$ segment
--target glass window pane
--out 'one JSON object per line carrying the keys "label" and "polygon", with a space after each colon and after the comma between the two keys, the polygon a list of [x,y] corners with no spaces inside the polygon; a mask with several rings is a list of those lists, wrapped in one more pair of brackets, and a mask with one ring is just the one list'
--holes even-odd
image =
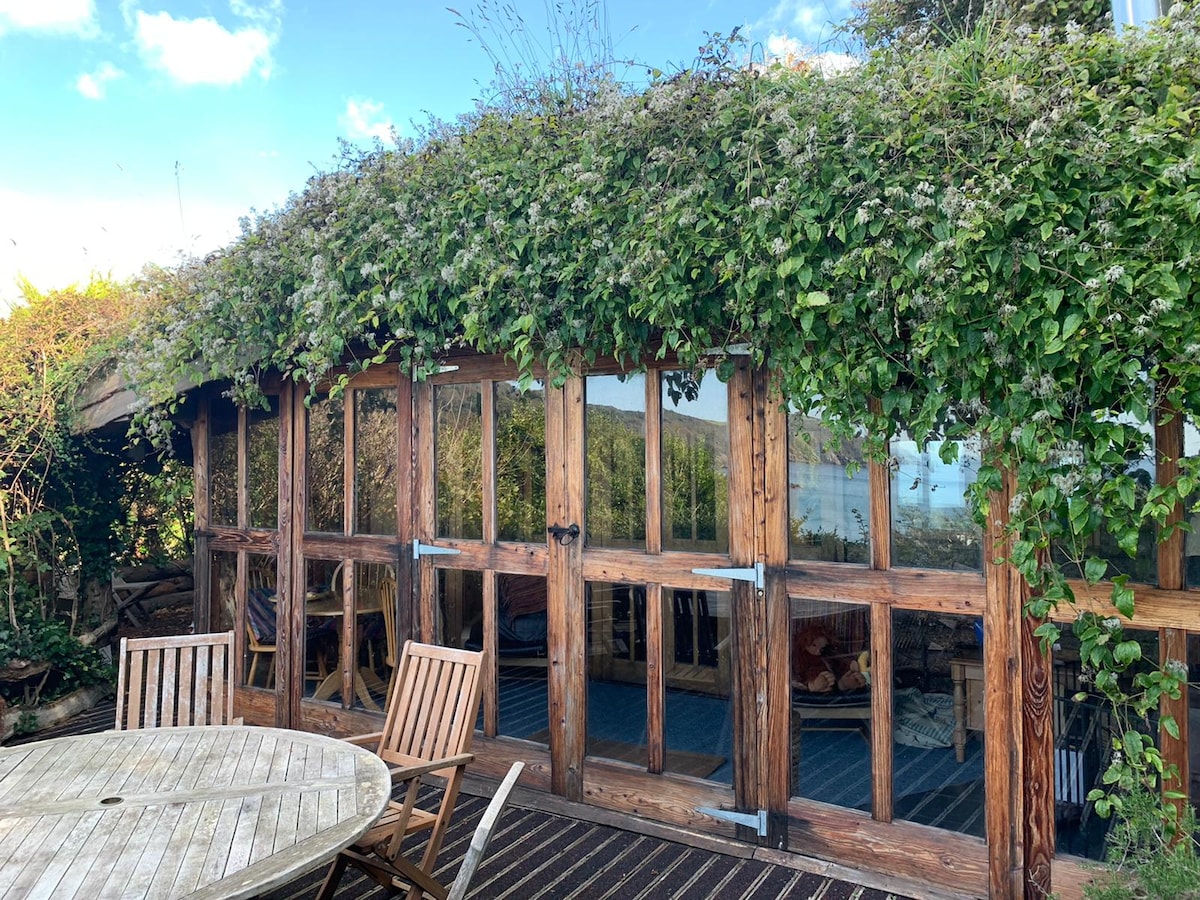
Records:
{"label": "glass window pane", "polygon": [[[863,442],[857,439],[834,447],[829,432],[817,418],[791,413],[788,418],[789,558],[861,563],[869,563],[869,488]],[[855,474],[849,474],[848,465],[855,465]]]}
{"label": "glass window pane", "polygon": [[810,599],[790,599],[792,782],[792,794],[867,812],[871,809],[872,785],[869,611],[868,607]]}
{"label": "glass window pane", "polygon": [[304,601],[306,622],[304,655],[305,663],[303,697],[341,703],[342,678],[339,665],[341,652],[341,619],[344,614],[343,598],[334,585],[341,564],[333,560],[309,559],[305,561]]}
{"label": "glass window pane", "polygon": [[326,397],[314,401],[308,413],[308,436],[306,470],[306,485],[308,497],[307,532],[344,533],[344,499],[345,489],[344,466],[345,441],[344,414],[344,396],[333,399]]}
{"label": "glass window pane", "polygon": [[208,448],[209,462],[210,521],[212,525],[237,527],[237,486],[238,464],[237,452],[238,416],[236,407],[232,403],[214,402],[210,411]]}
{"label": "glass window pane", "polygon": [[215,551],[210,554],[210,589],[211,593],[210,604],[217,618],[216,631],[234,630],[238,621],[236,599],[236,553],[225,551]]}
{"label": "glass window pane", "polygon": [[436,423],[435,438],[437,476],[437,535],[441,537],[482,539],[482,430],[481,391],[478,384],[437,385],[434,397]]}
{"label": "glass window pane", "polygon": [[696,374],[680,371],[662,372],[662,446],[663,546],[667,549],[728,552],[728,509],[729,439],[727,390],[712,370]]}
{"label": "glass window pane", "polygon": [[276,636],[278,619],[277,562],[275,557],[262,555],[250,554],[248,558],[246,613],[246,652],[244,670],[244,683],[249,686],[273,688],[275,684],[276,652]]}
{"label": "glass window pane", "polygon": [[365,534],[394,535],[397,529],[396,496],[397,416],[395,388],[355,389],[355,505],[356,515],[355,532]]}
{"label": "glass window pane", "polygon": [[984,770],[985,721],[984,678],[980,620],[968,616],[897,610],[893,614],[893,661],[897,686],[894,692],[894,770],[893,789],[895,818],[983,838],[985,823]]}
{"label": "glass window pane", "polygon": [[646,597],[644,587],[637,585],[592,582],[587,584],[588,674],[586,755],[627,762],[645,770],[648,766],[647,719],[647,686],[645,657]]}
{"label": "glass window pane", "polygon": [[[547,667],[547,593],[546,578],[534,575],[501,573],[497,575],[497,613],[496,617],[499,703],[499,734],[549,745],[549,734]],[[483,648],[481,619],[472,627],[466,647],[478,651]]]}
{"label": "glass window pane", "polygon": [[588,376],[586,380],[587,517],[586,526],[587,543],[591,546],[644,549],[646,532],[645,459],[645,375],[638,374],[630,376]]}
{"label": "glass window pane", "polygon": [[[1193,512],[1188,519],[1191,529],[1185,536],[1185,585],[1190,588],[1200,587],[1200,512]],[[1200,429],[1194,421],[1187,419],[1184,424],[1184,456],[1194,462],[1196,457],[1200,457]],[[1187,505],[1187,509],[1200,509],[1200,496],[1192,495]]]}
{"label": "glass window pane", "polygon": [[663,588],[665,682],[665,770],[732,785],[732,735],[733,713],[731,683],[730,621],[731,595],[727,592]]}
{"label": "glass window pane", "polygon": [[483,620],[483,601],[482,572],[467,570],[437,569],[438,583],[438,599],[436,611],[439,620],[435,623],[435,642],[443,646],[462,649],[467,647],[471,640],[472,633],[478,634]]}
{"label": "glass window pane", "polygon": [[982,566],[982,536],[969,510],[964,492],[975,480],[979,465],[978,448],[960,442],[956,461],[944,464],[940,455],[943,442],[932,441],[922,449],[903,432],[890,443],[894,464],[891,484],[892,498],[892,543],[894,564],[901,566],[980,570]]}
{"label": "glass window pane", "polygon": [[[396,585],[394,569],[389,565],[356,561],[354,565],[355,579],[355,597],[354,602],[356,629],[355,694],[354,707],[379,711],[385,708],[387,689],[404,638],[395,632],[396,623],[395,612]],[[335,595],[339,587],[335,578]]]}
{"label": "glass window pane", "polygon": [[546,538],[546,500],[545,493],[546,465],[544,388],[539,384],[523,392],[515,382],[496,384],[495,404],[497,421],[496,438],[496,479],[498,539],[504,541],[544,542]]}
{"label": "glass window pane", "polygon": [[250,519],[249,526],[253,528],[275,529],[278,525],[279,450],[280,444],[279,397],[272,396],[267,398],[270,405],[268,410],[254,409],[248,413],[249,428],[248,441],[249,458],[247,468],[248,474],[248,502]]}

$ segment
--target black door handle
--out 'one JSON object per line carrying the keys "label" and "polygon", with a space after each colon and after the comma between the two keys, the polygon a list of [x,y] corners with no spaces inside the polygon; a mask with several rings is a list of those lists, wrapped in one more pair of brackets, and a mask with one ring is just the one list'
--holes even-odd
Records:
{"label": "black door handle", "polygon": [[563,546],[569,545],[580,535],[580,528],[577,524],[573,523],[568,526],[553,525],[549,526],[547,530],[549,534]]}

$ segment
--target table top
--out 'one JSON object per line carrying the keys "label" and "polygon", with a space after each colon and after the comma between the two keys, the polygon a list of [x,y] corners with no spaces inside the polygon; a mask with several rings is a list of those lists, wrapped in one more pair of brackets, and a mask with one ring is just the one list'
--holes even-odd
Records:
{"label": "table top", "polygon": [[0,896],[7,898],[227,898],[256,896],[322,864],[362,835],[383,811],[391,790],[386,765],[370,751],[330,737],[288,730],[245,726],[192,726],[79,735],[0,749]]}

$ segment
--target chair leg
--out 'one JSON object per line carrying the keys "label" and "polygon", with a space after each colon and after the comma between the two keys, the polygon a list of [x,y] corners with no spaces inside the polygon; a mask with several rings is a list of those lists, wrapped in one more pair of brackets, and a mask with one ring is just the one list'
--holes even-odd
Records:
{"label": "chair leg", "polygon": [[326,876],[317,895],[315,900],[331,900],[348,864],[346,857],[340,853],[331,864]]}

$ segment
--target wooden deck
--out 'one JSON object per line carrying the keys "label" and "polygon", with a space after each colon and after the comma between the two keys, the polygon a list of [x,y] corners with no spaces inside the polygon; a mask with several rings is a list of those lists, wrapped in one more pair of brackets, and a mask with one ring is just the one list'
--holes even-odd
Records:
{"label": "wooden deck", "polygon": [[[875,876],[785,854],[770,854],[729,844],[730,854],[702,846],[689,846],[685,832],[674,842],[659,835],[641,834],[587,821],[588,807],[573,808],[579,817],[536,807],[556,804],[556,800],[518,791],[501,821],[469,895],[477,900],[597,900],[616,898],[627,900],[769,900],[786,897],[792,900],[901,900],[938,896],[925,891],[902,894],[889,889]],[[488,799],[471,791],[490,786],[466,782],[440,856],[439,879],[450,882]],[[115,707],[107,702],[55,728],[34,735],[11,739],[10,744],[68,734],[100,731],[113,727]],[[353,870],[345,875],[337,895],[340,900],[387,897],[385,890]],[[313,897],[324,873],[320,870],[261,896],[269,900]]]}

